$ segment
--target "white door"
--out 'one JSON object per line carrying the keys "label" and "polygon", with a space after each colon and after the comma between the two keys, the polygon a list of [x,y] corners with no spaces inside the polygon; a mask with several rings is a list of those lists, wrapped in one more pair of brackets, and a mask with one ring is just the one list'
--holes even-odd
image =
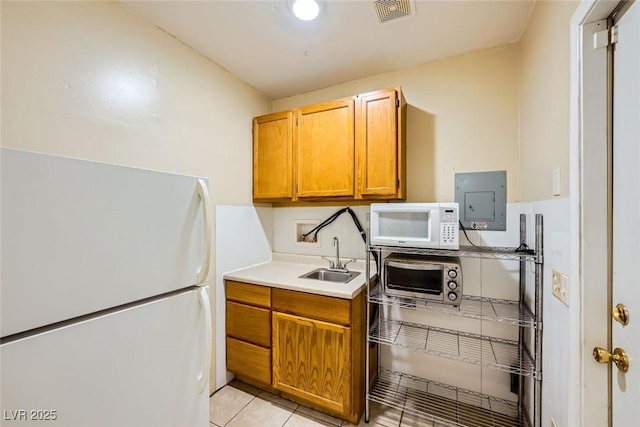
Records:
{"label": "white door", "polygon": [[626,11],[617,24],[619,38],[614,48],[613,137],[613,305],[621,303],[627,307],[630,314],[627,327],[615,321],[612,326],[612,348],[623,348],[630,360],[629,370],[625,373],[614,367],[612,371],[612,420],[615,427],[637,426],[640,419],[640,254],[638,247],[640,240],[640,135],[640,6],[636,2]]}

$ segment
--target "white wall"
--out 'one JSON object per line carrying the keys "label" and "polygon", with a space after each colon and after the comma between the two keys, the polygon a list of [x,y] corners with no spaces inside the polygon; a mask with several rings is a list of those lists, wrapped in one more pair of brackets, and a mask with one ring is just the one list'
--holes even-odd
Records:
{"label": "white wall", "polygon": [[217,301],[215,313],[215,335],[218,339],[215,357],[216,383],[211,385],[211,391],[218,389],[226,384],[233,376],[226,371],[225,292],[223,276],[227,272],[266,262],[271,259],[273,235],[273,210],[267,207],[239,206],[229,206],[217,205],[216,210],[216,273],[215,300]]}
{"label": "white wall", "polygon": [[[269,112],[272,103],[251,87],[156,27],[137,18],[116,2],[54,2],[1,2],[1,52],[2,119],[1,142],[3,146],[185,174],[208,177],[213,204],[249,204],[251,200],[252,152],[251,117]],[[214,284],[213,271],[208,280]]]}
{"label": "white wall", "polygon": [[[323,228],[318,234],[316,243],[305,243],[297,242],[296,236],[297,230],[296,224],[319,224],[344,207],[338,205],[334,206],[312,207],[285,207],[273,209],[274,226],[274,237],[273,244],[274,252],[321,256],[325,256],[335,260],[336,248],[332,246],[333,236],[338,237],[341,259],[355,258],[364,259],[366,255],[366,244],[362,239],[349,213],[344,212],[332,223]],[[368,206],[352,206],[351,208],[355,213],[363,229],[368,230]]]}
{"label": "white wall", "polygon": [[[571,245],[570,234],[571,220],[569,199],[563,199],[535,202],[531,203],[533,212],[544,214],[544,264],[543,279],[544,283],[543,302],[543,319],[544,323],[543,338],[543,379],[542,425],[548,425],[552,416],[556,421],[558,426],[569,426],[569,402],[572,397],[571,392],[573,385],[569,383],[570,373],[569,365],[577,362],[571,360],[569,356],[572,352],[570,334],[570,309],[551,293],[551,270],[555,269],[568,274],[571,270]],[[569,295],[571,290],[572,285],[570,276],[569,281]]]}

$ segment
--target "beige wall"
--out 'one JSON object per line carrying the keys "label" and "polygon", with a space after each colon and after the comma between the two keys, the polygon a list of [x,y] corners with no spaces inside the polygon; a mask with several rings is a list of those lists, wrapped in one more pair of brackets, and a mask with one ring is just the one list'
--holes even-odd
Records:
{"label": "beige wall", "polygon": [[554,198],[552,188],[552,173],[554,168],[561,168],[561,197],[569,197],[569,133],[570,49],[570,19],[578,3],[574,1],[557,1],[537,0],[520,43],[520,149],[519,168],[521,173],[522,199],[526,201],[546,200]]}
{"label": "beige wall", "polygon": [[445,202],[454,200],[454,173],[461,172],[507,170],[508,182],[507,195],[508,201],[519,201],[521,197],[518,163],[518,44],[511,44],[429,62],[415,67],[378,75],[307,93],[274,101],[272,110],[277,111],[388,87],[401,86],[408,104],[407,139],[408,201],[436,201]]}
{"label": "beige wall", "polygon": [[[270,112],[272,102],[249,86],[164,32],[134,16],[116,2],[3,2],[1,12],[2,65],[1,144],[10,147],[185,174],[208,177],[213,204],[251,205],[252,156],[251,117]],[[215,382],[215,369],[211,370],[211,390]],[[214,285],[215,271],[210,271],[209,282]],[[210,293],[215,311],[215,291]]]}
{"label": "beige wall", "polygon": [[214,204],[251,204],[251,117],[270,111],[272,103],[252,88],[166,33],[136,17],[116,2],[2,2],[2,145],[75,157],[208,177]]}

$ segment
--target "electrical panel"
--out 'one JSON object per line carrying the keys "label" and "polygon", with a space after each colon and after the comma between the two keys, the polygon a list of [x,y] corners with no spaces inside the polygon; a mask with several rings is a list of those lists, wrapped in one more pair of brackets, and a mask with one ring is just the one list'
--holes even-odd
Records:
{"label": "electrical panel", "polygon": [[506,231],[506,171],[455,173],[455,200],[459,205],[460,210],[459,215],[460,221],[466,230],[483,230]]}

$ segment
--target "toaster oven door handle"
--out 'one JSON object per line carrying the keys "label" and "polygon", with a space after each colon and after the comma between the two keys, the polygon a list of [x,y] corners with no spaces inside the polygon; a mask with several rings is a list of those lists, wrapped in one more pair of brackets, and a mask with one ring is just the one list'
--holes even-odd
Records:
{"label": "toaster oven door handle", "polygon": [[444,266],[442,264],[420,263],[411,263],[391,261],[386,261],[385,265],[388,267],[395,267],[404,269],[419,270],[443,270]]}

